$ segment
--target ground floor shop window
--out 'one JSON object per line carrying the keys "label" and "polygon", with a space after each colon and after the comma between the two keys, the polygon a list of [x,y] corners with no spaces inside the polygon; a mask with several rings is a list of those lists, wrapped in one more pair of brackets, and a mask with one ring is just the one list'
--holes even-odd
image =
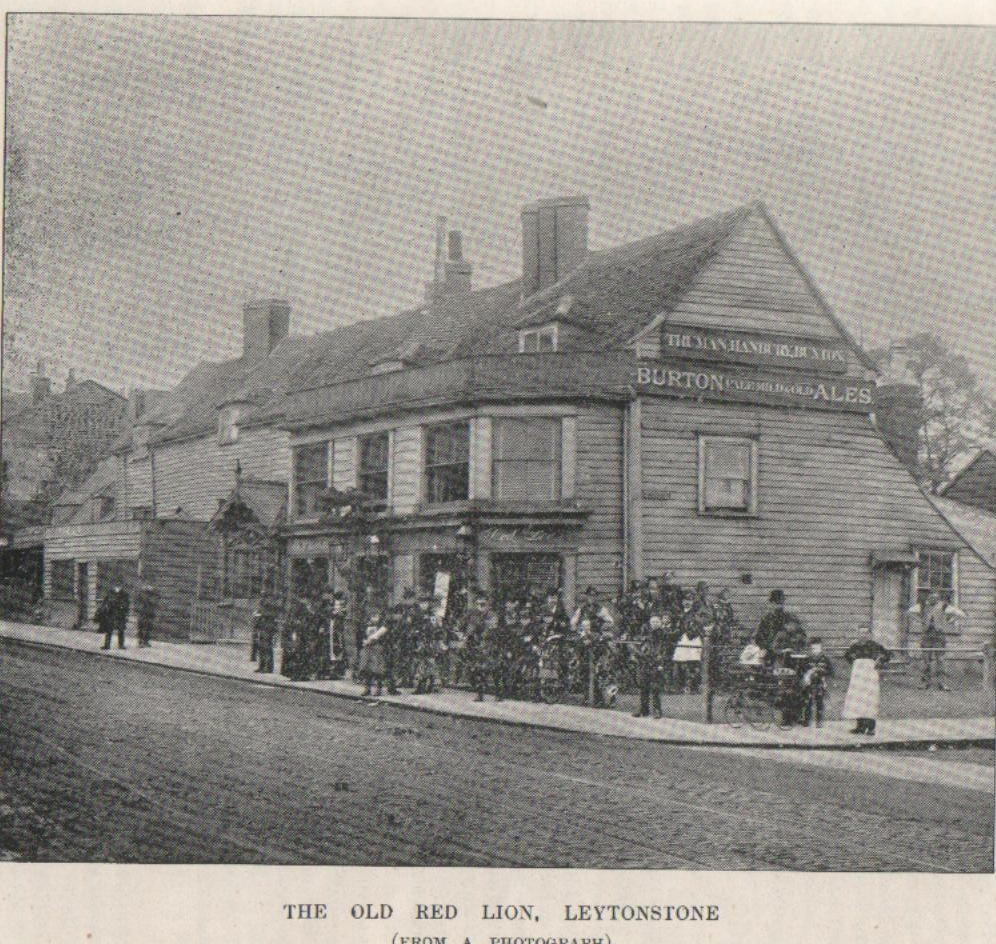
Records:
{"label": "ground floor shop window", "polygon": [[497,598],[518,597],[530,592],[537,591],[544,593],[551,589],[561,589],[563,568],[561,555],[545,553],[501,553],[492,555],[491,567],[492,591]]}
{"label": "ground floor shop window", "polygon": [[[436,593],[438,587],[446,587],[446,606],[445,615],[450,618],[456,618],[462,611],[464,600],[463,592],[468,582],[467,563],[463,556],[456,553],[431,553],[420,555],[419,562],[418,585],[420,592]],[[439,579],[439,574],[446,574],[447,578]]]}
{"label": "ground floor shop window", "polygon": [[74,600],[74,581],[75,561],[71,560],[52,560],[51,565],[51,597],[56,600]]}
{"label": "ground floor shop window", "polygon": [[380,608],[387,607],[390,603],[390,594],[392,583],[392,571],[390,557],[385,554],[373,554],[356,557],[357,578],[364,606],[372,606]]}

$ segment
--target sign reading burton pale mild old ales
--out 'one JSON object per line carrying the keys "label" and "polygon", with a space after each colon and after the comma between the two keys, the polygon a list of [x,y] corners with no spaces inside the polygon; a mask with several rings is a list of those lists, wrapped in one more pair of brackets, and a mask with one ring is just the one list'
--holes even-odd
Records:
{"label": "sign reading burton pale mild old ales", "polygon": [[[640,359],[636,371],[636,384],[647,391],[686,397],[866,412],[873,409],[873,386],[863,379],[844,376],[848,365],[849,352],[845,343],[834,340],[816,340],[669,325],[661,330],[660,360]],[[682,361],[710,361],[715,363],[690,366]]]}

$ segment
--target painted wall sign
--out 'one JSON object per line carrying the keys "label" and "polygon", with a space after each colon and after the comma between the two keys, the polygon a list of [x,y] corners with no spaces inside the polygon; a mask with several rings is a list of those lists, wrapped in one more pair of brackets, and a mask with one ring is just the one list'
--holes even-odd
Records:
{"label": "painted wall sign", "polygon": [[767,365],[844,373],[848,365],[848,349],[843,343],[778,335],[767,335],[666,324],[661,330],[660,351],[661,357],[674,357],[715,360],[760,365]]}
{"label": "painted wall sign", "polygon": [[873,386],[856,378],[785,377],[770,373],[739,371],[707,367],[698,369],[676,364],[670,366],[657,363],[636,366],[636,384],[648,392],[657,392],[686,397],[809,407],[867,413],[873,409]]}

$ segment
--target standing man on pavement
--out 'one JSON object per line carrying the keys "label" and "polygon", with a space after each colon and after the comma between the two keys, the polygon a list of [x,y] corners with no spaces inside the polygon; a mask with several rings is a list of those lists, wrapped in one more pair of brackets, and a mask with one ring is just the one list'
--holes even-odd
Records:
{"label": "standing man on pavement", "polygon": [[630,629],[636,633],[635,652],[640,691],[640,705],[633,717],[647,717],[652,711],[654,719],[662,718],[661,692],[663,687],[663,654],[665,635],[670,617],[659,599],[649,597],[644,608],[638,612],[642,621]]}
{"label": "standing man on pavement", "polygon": [[280,606],[279,599],[270,587],[265,587],[254,615],[253,633],[256,644],[259,663],[256,673],[274,673],[274,646],[277,635],[280,612]]}
{"label": "standing man on pavement", "polygon": [[112,636],[117,635],[119,649],[125,649],[125,631],[130,605],[129,597],[120,582],[115,582],[112,588],[105,596],[98,607],[95,617],[105,636],[103,649],[110,649]]}
{"label": "standing man on pavement", "polygon": [[965,615],[959,609],[948,603],[935,591],[931,591],[924,602],[921,616],[922,630],[920,643],[923,658],[922,683],[925,689],[931,688],[934,681],[940,691],[948,691],[945,681],[944,651],[947,636],[957,634],[954,622],[957,617]]}
{"label": "standing man on pavement", "polygon": [[755,639],[756,643],[768,653],[772,654],[772,647],[776,637],[784,630],[786,620],[789,615],[785,608],[785,592],[780,589],[771,590],[767,611],[761,619]]}
{"label": "standing man on pavement", "polygon": [[149,647],[151,643],[151,636],[159,597],[158,590],[148,581],[143,581],[135,600],[137,627],[138,647]]}

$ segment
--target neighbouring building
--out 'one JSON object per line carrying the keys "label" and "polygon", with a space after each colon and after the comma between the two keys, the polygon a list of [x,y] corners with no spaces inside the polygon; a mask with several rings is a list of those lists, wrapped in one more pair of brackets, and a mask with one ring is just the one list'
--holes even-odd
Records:
{"label": "neighbouring building", "polygon": [[992,514],[996,514],[996,454],[989,450],[980,450],[969,463],[948,482],[940,491],[943,496],[966,505],[972,506]]}
{"label": "neighbouring building", "polygon": [[31,393],[21,394],[5,391],[0,399],[0,553],[0,578],[3,597],[0,608],[10,615],[26,618],[42,595],[43,528],[52,518],[56,496],[65,489],[76,487],[87,478],[128,424],[127,401],[119,394],[92,380],[77,382],[73,371],[69,372],[64,391],[55,394],[41,362],[31,378]]}
{"label": "neighbouring building", "polygon": [[34,516],[36,524],[48,521],[52,501],[63,489],[76,487],[87,478],[98,461],[125,430],[128,422],[126,397],[92,380],[77,381],[72,371],[62,393],[53,393],[42,362],[31,379],[32,387],[30,397],[5,394],[2,423],[3,507],[0,512],[11,519]]}
{"label": "neighbouring building", "polygon": [[[307,347],[307,339],[288,336],[290,307],[280,299],[251,302],[244,309],[244,347],[240,358],[199,364],[173,389],[134,407],[134,421],[81,487],[66,493],[56,501],[55,522],[44,531],[44,588],[53,622],[87,624],[107,584],[118,577],[133,591],[141,580],[152,580],[162,596],[156,634],[173,638],[244,639],[259,583],[247,574],[262,572],[270,550],[261,547],[250,561],[247,546],[225,530],[212,527],[222,507],[241,502],[269,529],[278,521],[286,495],[290,460],[287,432],[276,427],[283,393]],[[273,493],[280,495],[279,507],[274,507]]]}
{"label": "neighbouring building", "polygon": [[[907,608],[919,592],[955,583],[965,542],[926,497],[896,455],[889,417],[874,418],[877,375],[874,365],[838,321],[763,206],[757,203],[626,245],[590,252],[587,241],[588,200],[570,197],[536,203],[522,211],[522,277],[508,284],[472,291],[458,236],[437,250],[436,276],[423,306],[397,316],[342,327],[319,341],[289,390],[283,410],[293,453],[286,536],[291,573],[317,574],[391,601],[412,584],[456,588],[472,579],[487,588],[557,586],[569,601],[587,584],[613,594],[633,580],[669,570],[678,581],[726,588],[744,622],[756,621],[771,588],[782,588],[810,631],[841,644],[867,624],[887,646],[907,643]],[[355,489],[373,503],[374,515],[358,524],[347,499]],[[972,612],[970,633],[988,632],[992,613]]]}

